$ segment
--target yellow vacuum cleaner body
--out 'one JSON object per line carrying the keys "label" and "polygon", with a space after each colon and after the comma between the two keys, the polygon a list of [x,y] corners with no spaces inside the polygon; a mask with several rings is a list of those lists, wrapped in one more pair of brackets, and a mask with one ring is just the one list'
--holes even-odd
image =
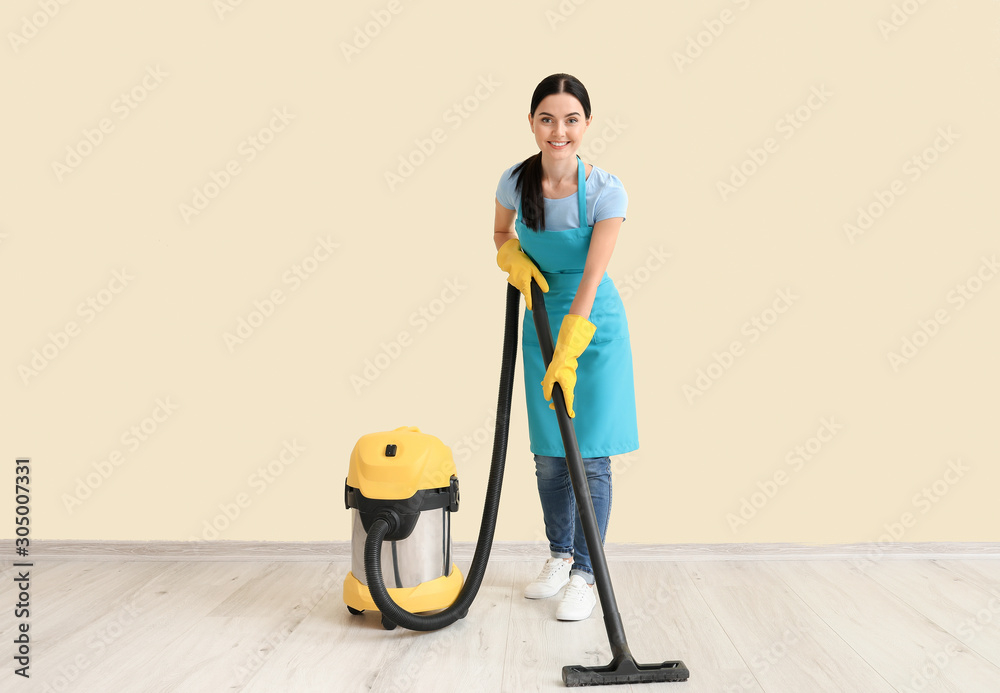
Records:
{"label": "yellow vacuum cleaner body", "polygon": [[423,433],[416,427],[401,427],[394,430],[361,436],[352,451],[345,489],[345,506],[353,510],[352,567],[344,582],[343,599],[352,613],[377,609],[367,587],[364,553],[368,530],[377,516],[393,516],[395,527],[382,544],[381,557],[382,575],[390,596],[400,607],[414,613],[446,608],[454,602],[462,586],[462,574],[451,559],[450,514],[458,509],[458,480],[451,450],[436,437]]}

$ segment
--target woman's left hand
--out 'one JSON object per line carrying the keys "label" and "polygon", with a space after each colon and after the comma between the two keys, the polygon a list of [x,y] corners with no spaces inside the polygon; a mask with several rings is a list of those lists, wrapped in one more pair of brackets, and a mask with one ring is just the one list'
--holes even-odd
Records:
{"label": "woman's left hand", "polygon": [[[589,344],[596,329],[595,325],[582,316],[570,313],[564,317],[554,350],[552,359],[541,382],[545,399],[551,400],[554,383],[558,382],[561,387],[569,416],[574,418],[573,401],[576,378],[577,359],[585,350]],[[550,408],[555,410],[555,405],[552,401]]]}

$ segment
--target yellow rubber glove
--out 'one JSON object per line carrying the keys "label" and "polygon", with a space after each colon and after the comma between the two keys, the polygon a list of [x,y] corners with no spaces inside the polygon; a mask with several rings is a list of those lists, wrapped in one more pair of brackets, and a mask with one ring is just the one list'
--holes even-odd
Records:
{"label": "yellow rubber glove", "polygon": [[543,292],[547,292],[549,288],[547,282],[539,269],[523,251],[517,238],[506,241],[498,250],[497,263],[500,268],[508,273],[508,282],[520,290],[525,299],[527,308],[531,311],[531,281],[533,277]]}
{"label": "yellow rubber glove", "polygon": [[[555,382],[559,382],[565,399],[567,411],[570,417],[574,417],[575,413],[572,407],[574,395],[574,388],[577,381],[576,370],[578,364],[577,359],[587,348],[596,330],[596,326],[580,315],[566,314],[563,320],[554,350],[553,356],[542,382],[544,396],[546,400],[552,399],[552,390]],[[552,401],[550,408],[555,410],[555,405]]]}

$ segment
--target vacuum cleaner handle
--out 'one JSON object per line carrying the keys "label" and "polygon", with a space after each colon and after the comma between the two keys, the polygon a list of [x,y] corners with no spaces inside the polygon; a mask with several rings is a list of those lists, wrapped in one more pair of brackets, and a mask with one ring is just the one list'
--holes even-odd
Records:
{"label": "vacuum cleaner handle", "polygon": [[[572,485],[593,569],[613,657],[612,662],[606,666],[590,667],[579,665],[563,666],[562,677],[566,686],[597,685],[652,682],[683,681],[689,679],[689,671],[682,661],[668,661],[656,664],[637,664],[630,652],[614,593],[591,495],[575,432],[573,421],[569,416],[561,386],[557,381],[553,387],[552,394]],[[533,318],[546,369],[551,361],[554,350],[552,333],[541,288],[533,279],[531,285]]]}

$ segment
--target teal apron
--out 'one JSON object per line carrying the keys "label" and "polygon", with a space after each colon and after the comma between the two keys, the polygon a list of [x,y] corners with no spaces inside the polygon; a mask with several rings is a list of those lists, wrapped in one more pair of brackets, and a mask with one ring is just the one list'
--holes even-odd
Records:
{"label": "teal apron", "polygon": [[[582,458],[621,454],[638,449],[638,440],[631,347],[623,303],[611,278],[605,272],[599,284],[589,319],[596,327],[593,339],[578,360],[577,381],[574,391],[574,426]],[[545,304],[554,340],[558,338],[563,318],[568,313],[583,275],[593,227],[587,225],[585,166],[578,156],[578,188],[579,228],[535,232],[522,222],[520,209],[515,225],[521,247],[540,269],[548,282],[549,290],[545,295]],[[526,310],[522,324],[522,355],[531,452],[537,455],[566,457],[555,411],[544,398],[541,384],[545,370],[531,311]]]}

